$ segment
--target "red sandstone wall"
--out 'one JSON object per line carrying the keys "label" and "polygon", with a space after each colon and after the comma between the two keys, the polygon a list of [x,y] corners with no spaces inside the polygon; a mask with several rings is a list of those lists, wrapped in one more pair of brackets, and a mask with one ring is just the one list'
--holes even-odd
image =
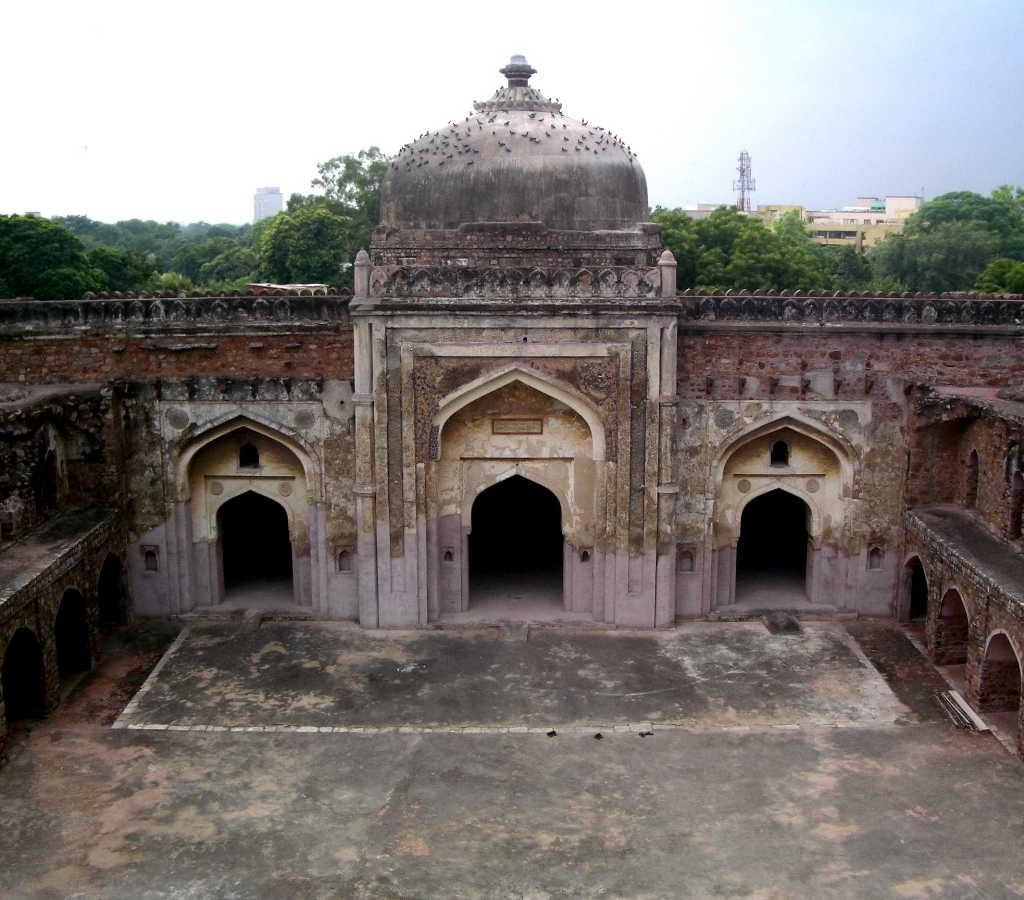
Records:
{"label": "red sandstone wall", "polygon": [[353,377],[353,343],[351,330],[347,328],[335,332],[316,334],[204,335],[145,337],[101,336],[54,338],[0,338],[0,382],[51,383],[134,380],[177,379],[194,376],[335,378],[348,379]]}
{"label": "red sandstone wall", "polygon": [[[800,397],[800,385],[779,383],[772,394],[770,378],[806,378],[813,372],[832,372],[839,380],[837,398],[857,399],[884,393],[886,377],[927,384],[998,385],[1024,382],[1024,338],[989,334],[984,335],[874,334],[853,331],[816,334],[807,332],[777,333],[742,330],[688,333],[681,327],[678,345],[680,394],[685,398],[737,399],[743,396],[786,399]],[[740,378],[758,379],[761,383],[752,394],[752,386],[741,384]],[[803,387],[803,397],[821,398],[810,386]]]}

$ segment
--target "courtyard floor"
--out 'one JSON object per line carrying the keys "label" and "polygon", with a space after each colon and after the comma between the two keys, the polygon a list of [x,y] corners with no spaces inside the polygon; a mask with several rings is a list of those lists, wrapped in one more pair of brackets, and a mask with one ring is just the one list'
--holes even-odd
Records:
{"label": "courtyard floor", "polygon": [[245,621],[193,623],[179,636],[123,715],[120,711],[171,634],[124,631],[102,665],[54,716],[14,739],[10,761],[0,774],[0,895],[16,897],[250,898],[339,897],[814,897],[1010,897],[1024,894],[1024,768],[991,737],[957,732],[939,710],[932,695],[946,685],[895,625],[885,622],[805,623],[801,634],[772,634],[759,623],[696,623],[658,634],[518,628],[379,634],[333,623]]}

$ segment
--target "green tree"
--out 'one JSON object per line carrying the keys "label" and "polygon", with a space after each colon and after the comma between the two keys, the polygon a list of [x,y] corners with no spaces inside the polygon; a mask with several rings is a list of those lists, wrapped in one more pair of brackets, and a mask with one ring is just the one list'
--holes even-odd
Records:
{"label": "green tree", "polygon": [[980,275],[975,286],[979,291],[991,293],[1007,293],[1024,294],[1024,262],[1006,258],[999,258],[990,263]]}
{"label": "green tree", "polygon": [[154,258],[141,252],[114,247],[98,247],[89,251],[87,255],[90,264],[104,273],[106,281],[106,289],[113,291],[137,291],[142,289],[156,272],[156,264]]}
{"label": "green tree", "polygon": [[948,221],[919,230],[892,235],[871,250],[870,258],[878,277],[898,283],[906,290],[936,292],[969,290],[991,261],[998,256],[1001,242],[999,236],[991,230],[968,221]]}
{"label": "green tree", "polygon": [[1024,187],[1005,184],[994,189],[991,194],[992,198],[1001,202],[1007,203],[1015,207],[1018,213],[1024,219]]}
{"label": "green tree", "polygon": [[960,191],[941,195],[926,203],[916,212],[908,218],[903,232],[909,239],[932,234],[946,225],[965,225],[975,230],[988,232],[997,238],[996,255],[1024,260],[1024,218],[1011,198],[1003,196],[986,197],[972,192]]}
{"label": "green tree", "polygon": [[199,282],[204,285],[211,285],[215,283],[233,283],[243,279],[250,281],[254,279],[258,268],[258,261],[255,253],[248,248],[232,247],[219,254],[201,266],[199,272]]}
{"label": "green tree", "polygon": [[851,247],[819,246],[819,250],[828,289],[832,291],[862,291],[870,289],[874,278],[874,272],[868,257]]}
{"label": "green tree", "polygon": [[79,298],[88,291],[103,290],[106,281],[104,273],[90,264],[82,244],[68,229],[57,223],[36,216],[0,216],[0,278],[5,296],[28,296],[42,300]]}
{"label": "green tree", "polygon": [[265,229],[258,255],[262,275],[273,281],[283,283],[322,283],[351,286],[351,272],[347,267],[352,261],[357,250],[353,246],[353,226],[347,218],[322,205],[318,205],[278,214]]}
{"label": "green tree", "polygon": [[696,286],[697,241],[694,221],[681,210],[658,207],[651,214],[651,221],[661,225],[661,234],[664,245],[675,257],[677,265],[677,286],[683,290]]}

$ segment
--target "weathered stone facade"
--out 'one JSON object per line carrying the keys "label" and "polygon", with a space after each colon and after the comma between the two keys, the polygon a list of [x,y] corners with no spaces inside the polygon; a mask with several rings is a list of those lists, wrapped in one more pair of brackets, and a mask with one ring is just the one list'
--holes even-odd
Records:
{"label": "weathered stone facade", "polygon": [[[995,391],[1024,381],[1024,301],[1016,297],[676,293],[674,261],[646,216],[646,183],[632,151],[614,134],[563,115],[513,66],[516,81],[462,122],[423,136],[400,153],[383,192],[381,226],[355,264],[355,295],[97,297],[68,303],[0,302],[0,380],[9,384],[1,507],[6,540],[31,537],[64,509],[109,507],[113,523],[95,554],[83,536],[81,561],[59,570],[90,572],[75,587],[91,605],[102,553],[122,559],[134,611],[158,616],[218,608],[230,593],[233,517],[243,499],[279,513],[283,557],[273,576],[287,582],[290,604],[318,617],[355,620],[367,627],[423,627],[473,610],[471,539],[476,498],[516,475],[543,487],[559,501],[561,609],[600,623],[654,629],[683,618],[728,614],[764,601],[743,585],[759,573],[751,536],[757,508],[798,509],[801,520],[759,533],[762,543],[786,540],[797,561],[786,576],[799,588],[785,600],[818,609],[910,617],[910,561],[919,559],[927,577],[928,642],[939,663],[965,663],[979,705],[1009,704],[1014,674],[997,634],[1022,649],[1023,575],[1008,562],[993,573],[982,566],[994,551],[1020,559],[1022,418]],[[2,615],[36,629],[49,672],[52,602],[23,585],[3,596]],[[931,509],[960,506],[992,547],[949,535]],[[257,558],[277,554],[256,523],[244,534]]]}

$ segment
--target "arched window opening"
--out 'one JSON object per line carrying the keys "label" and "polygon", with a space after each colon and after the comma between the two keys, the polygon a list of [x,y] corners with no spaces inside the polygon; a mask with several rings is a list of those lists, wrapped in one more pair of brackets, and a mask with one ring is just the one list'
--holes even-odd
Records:
{"label": "arched window opening", "polygon": [[152,547],[143,548],[144,570],[148,572],[159,572],[159,557],[156,549]]}
{"label": "arched window opening", "polygon": [[1018,470],[1013,473],[1010,502],[1010,518],[1008,532],[1011,539],[1021,538],[1024,514],[1024,475]]}
{"label": "arched window opening", "polygon": [[871,548],[868,554],[868,570],[879,570],[883,567],[884,559],[884,551],[879,547],[876,546]]}
{"label": "arched window opening", "polygon": [[688,550],[684,550],[679,552],[677,560],[677,570],[681,573],[692,573],[695,568],[695,561],[693,552]]}
{"label": "arched window opening", "polygon": [[586,563],[590,561],[591,557],[590,551],[587,549],[585,549],[580,552],[580,560],[582,563]]}
{"label": "arched window opening", "polygon": [[964,665],[967,659],[969,632],[969,621],[965,605],[961,596],[957,590],[950,588],[944,595],[935,624],[933,636],[933,660],[940,665]]}
{"label": "arched window opening", "polygon": [[0,681],[4,701],[6,722],[9,730],[13,723],[23,720],[40,718],[45,714],[44,693],[44,672],[42,652],[35,635],[23,627],[14,633],[5,651]]}
{"label": "arched window opening", "polygon": [[904,606],[907,620],[911,622],[924,622],[927,617],[928,605],[928,585],[923,566],[919,558],[915,557],[906,566],[904,576]]}
{"label": "arched window opening", "polygon": [[979,475],[979,457],[976,450],[972,450],[969,457],[968,462],[966,478],[965,501],[965,506],[972,509],[977,506],[978,497]]}
{"label": "arched window opening", "polygon": [[471,608],[486,608],[495,612],[542,608],[559,608],[562,604],[563,537],[561,530],[561,509],[558,499],[549,489],[516,474],[488,488],[477,496],[472,508],[471,529],[468,540]]}
{"label": "arched window opening", "polygon": [[224,503],[217,514],[219,540],[225,598],[262,607],[271,604],[292,602],[292,551],[287,514],[282,505],[256,492],[247,491]]}
{"label": "arched window opening", "polygon": [[743,509],[737,556],[736,591],[737,603],[752,604],[765,608],[784,606],[806,600],[806,581],[809,507],[802,499],[788,492],[776,489],[753,499]]}
{"label": "arched window opening", "polygon": [[351,572],[353,568],[351,552],[344,550],[339,552],[337,560],[338,572]]}
{"label": "arched window opening", "polygon": [[100,625],[118,625],[123,621],[122,598],[122,584],[121,561],[115,554],[108,554],[101,570],[98,587],[98,606]]}
{"label": "arched window opening", "polygon": [[58,671],[62,680],[75,673],[87,671],[91,668],[91,648],[89,627],[85,600],[77,590],[67,590],[62,598],[54,626]]}
{"label": "arched window opening", "polygon": [[252,469],[259,468],[260,464],[259,449],[251,443],[244,443],[239,450],[239,468]]}
{"label": "arched window opening", "polygon": [[790,457],[789,445],[784,441],[778,440],[772,444],[770,452],[770,464],[773,466],[788,466]]}

